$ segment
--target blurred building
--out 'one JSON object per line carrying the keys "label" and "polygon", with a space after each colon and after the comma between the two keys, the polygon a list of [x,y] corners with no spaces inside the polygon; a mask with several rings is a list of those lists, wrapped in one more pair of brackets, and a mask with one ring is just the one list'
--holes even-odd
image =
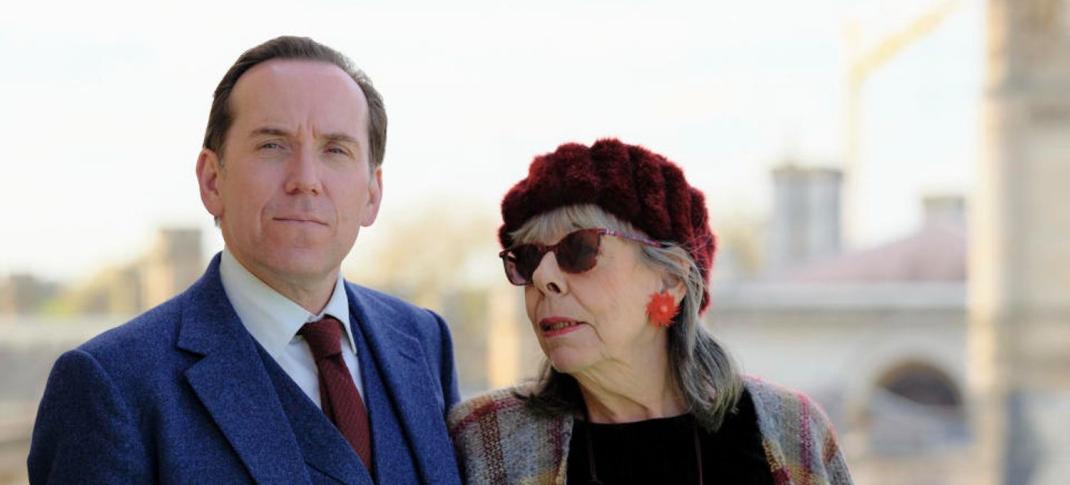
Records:
{"label": "blurred building", "polygon": [[141,311],[156,306],[184,290],[199,278],[205,270],[205,265],[200,230],[193,228],[166,228],[158,231],[155,241],[148,253],[139,261],[138,266],[141,276]]}
{"label": "blurred building", "polygon": [[993,484],[1063,484],[1070,478],[1070,356],[1070,214],[1066,181],[1070,180],[1070,3],[1066,0],[988,0],[987,75],[984,104],[984,147],[972,227],[970,303],[973,396],[981,406],[975,422],[984,446],[978,462],[986,467]]}
{"label": "blurred building", "polygon": [[52,306],[58,314],[76,315],[80,314],[111,315],[126,317],[136,314],[142,306],[141,281],[141,274],[137,265],[133,263],[124,263],[101,269],[86,281],[73,285],[62,292]]}
{"label": "blurred building", "polygon": [[86,280],[57,293],[48,304],[49,313],[61,315],[115,315],[117,320],[135,315],[155,306],[186,289],[203,273],[205,265],[200,230],[185,228],[162,228],[157,232],[151,245],[145,253],[129,261],[105,267]]}
{"label": "blurred building", "polygon": [[33,275],[27,274],[13,274],[0,281],[0,315],[10,315],[29,314],[39,311],[46,302],[57,295],[60,289],[57,283],[42,280]]}
{"label": "blurred building", "polygon": [[923,221],[915,231],[896,240],[860,250],[842,252],[838,194],[841,176],[830,169],[803,169],[793,165],[773,170],[774,200],[767,245],[769,263],[760,278],[720,281],[713,287],[713,305],[708,317],[711,328],[741,364],[743,370],[807,392],[822,404],[838,428],[857,482],[871,484],[974,484],[978,472],[968,464],[976,440],[970,424],[971,403],[968,399],[966,278],[967,274],[967,234],[964,198],[957,196],[929,196],[923,202]]}

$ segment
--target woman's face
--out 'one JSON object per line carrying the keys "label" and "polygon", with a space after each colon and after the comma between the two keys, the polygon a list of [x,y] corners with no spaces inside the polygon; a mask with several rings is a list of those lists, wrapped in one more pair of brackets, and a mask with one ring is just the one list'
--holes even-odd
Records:
{"label": "woman's face", "polygon": [[[663,285],[661,275],[642,260],[640,245],[606,234],[602,238],[597,263],[590,270],[577,274],[566,273],[559,268],[554,253],[550,252],[545,255],[533,274],[531,284],[525,286],[526,311],[543,351],[557,371],[571,374],[624,363],[639,356],[647,356],[666,349],[666,331],[648,323],[646,306],[652,294],[661,291]],[[570,231],[561,230],[546,240],[530,241],[547,245],[556,243]]]}

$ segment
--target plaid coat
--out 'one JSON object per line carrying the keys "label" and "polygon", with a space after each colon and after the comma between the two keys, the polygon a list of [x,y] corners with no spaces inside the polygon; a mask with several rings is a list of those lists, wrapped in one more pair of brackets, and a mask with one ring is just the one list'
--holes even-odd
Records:
{"label": "plaid coat", "polygon": [[[565,484],[567,460],[573,422],[572,417],[545,417],[533,415],[514,394],[515,388],[505,388],[468,400],[454,407],[449,414],[448,425],[466,482],[470,484]],[[753,400],[765,451],[775,483],[782,485],[817,485],[821,484],[850,485],[852,481],[829,420],[819,406],[804,395],[752,377],[744,377],[744,384]]]}

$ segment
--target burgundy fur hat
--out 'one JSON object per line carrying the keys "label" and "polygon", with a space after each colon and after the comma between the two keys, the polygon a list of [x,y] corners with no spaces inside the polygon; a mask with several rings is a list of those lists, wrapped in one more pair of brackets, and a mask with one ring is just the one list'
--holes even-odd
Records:
{"label": "burgundy fur hat", "polygon": [[[680,168],[664,157],[639,146],[625,144],[615,139],[602,139],[589,147],[575,143],[561,145],[555,152],[536,157],[530,166],[528,176],[512,187],[502,201],[503,224],[499,230],[499,239],[504,249],[511,247],[513,242],[509,235],[533,217],[564,206],[583,204],[593,204],[640,229],[655,240],[670,241],[682,245],[696,262],[707,285],[717,243],[708,223],[708,216],[703,194],[687,183]],[[705,290],[700,308],[701,313],[709,306],[709,292]]]}

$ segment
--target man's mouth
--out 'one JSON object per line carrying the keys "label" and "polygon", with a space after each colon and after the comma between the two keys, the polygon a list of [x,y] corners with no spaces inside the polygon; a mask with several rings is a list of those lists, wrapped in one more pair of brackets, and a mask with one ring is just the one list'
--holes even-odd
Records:
{"label": "man's mouth", "polygon": [[310,217],[296,216],[289,216],[285,217],[276,217],[273,219],[280,222],[297,223],[308,223],[322,225],[326,225],[326,223],[315,218]]}

